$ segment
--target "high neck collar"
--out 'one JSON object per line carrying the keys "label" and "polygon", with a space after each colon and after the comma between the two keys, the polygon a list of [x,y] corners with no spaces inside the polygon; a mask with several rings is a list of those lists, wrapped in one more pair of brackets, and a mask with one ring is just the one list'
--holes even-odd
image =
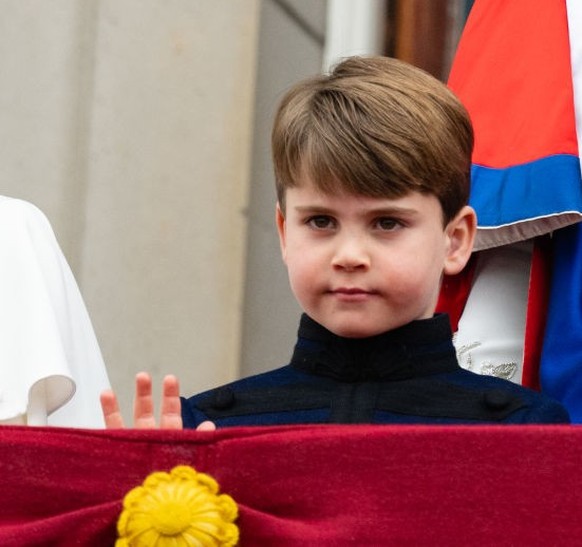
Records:
{"label": "high neck collar", "polygon": [[418,320],[393,330],[369,338],[357,339],[337,336],[304,314],[301,319],[298,332],[298,340],[295,347],[291,363],[295,367],[308,372],[346,382],[389,380],[399,380],[458,369],[448,316],[440,314],[430,319]]}

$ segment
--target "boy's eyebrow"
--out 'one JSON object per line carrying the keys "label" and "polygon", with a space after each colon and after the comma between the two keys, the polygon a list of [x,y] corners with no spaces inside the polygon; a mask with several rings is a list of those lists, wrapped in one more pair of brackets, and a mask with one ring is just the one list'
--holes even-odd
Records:
{"label": "boy's eyebrow", "polygon": [[[375,216],[383,216],[398,215],[413,216],[419,214],[418,209],[395,205],[393,206],[382,206],[377,208],[367,209],[364,211],[366,215]],[[324,205],[298,205],[293,208],[300,213],[311,213],[328,214],[332,215],[337,213],[335,209]]]}

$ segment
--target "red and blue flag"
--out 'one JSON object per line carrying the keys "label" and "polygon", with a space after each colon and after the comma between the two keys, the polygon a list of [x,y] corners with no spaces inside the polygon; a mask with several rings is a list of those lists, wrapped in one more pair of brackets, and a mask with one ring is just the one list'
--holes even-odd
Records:
{"label": "red and blue flag", "polygon": [[[525,343],[523,383],[542,390],[558,399],[568,408],[573,422],[582,422],[582,223],[582,181],[580,165],[580,136],[582,132],[582,0],[476,0],[465,26],[449,77],[449,84],[467,107],[475,129],[475,146],[473,155],[471,204],[477,211],[479,227],[475,250],[495,247],[529,239],[536,241],[530,284]],[[456,285],[466,292],[471,287],[466,281]],[[551,234],[549,247],[539,236]],[[455,284],[451,283],[448,291],[454,293]],[[451,301],[458,306],[458,295]]]}

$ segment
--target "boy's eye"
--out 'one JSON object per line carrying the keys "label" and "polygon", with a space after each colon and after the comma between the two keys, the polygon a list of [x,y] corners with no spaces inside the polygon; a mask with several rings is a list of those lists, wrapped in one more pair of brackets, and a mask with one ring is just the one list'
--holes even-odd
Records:
{"label": "boy's eye", "polygon": [[395,229],[401,225],[399,221],[395,219],[387,217],[381,217],[383,218],[378,218],[375,222],[377,228],[384,231],[391,231]]}
{"label": "boy's eye", "polygon": [[334,228],[335,224],[332,218],[328,216],[324,215],[317,215],[311,217],[307,219],[306,223],[311,227],[317,229],[323,229]]}

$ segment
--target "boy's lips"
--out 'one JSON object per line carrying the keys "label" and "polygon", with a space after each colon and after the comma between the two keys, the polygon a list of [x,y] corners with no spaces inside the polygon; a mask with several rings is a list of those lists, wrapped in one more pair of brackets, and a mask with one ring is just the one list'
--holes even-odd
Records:
{"label": "boy's lips", "polygon": [[372,296],[376,296],[378,292],[373,290],[369,290],[361,288],[355,287],[339,287],[330,290],[329,293],[341,300],[346,301],[359,301],[364,300]]}

